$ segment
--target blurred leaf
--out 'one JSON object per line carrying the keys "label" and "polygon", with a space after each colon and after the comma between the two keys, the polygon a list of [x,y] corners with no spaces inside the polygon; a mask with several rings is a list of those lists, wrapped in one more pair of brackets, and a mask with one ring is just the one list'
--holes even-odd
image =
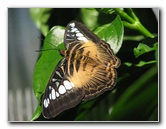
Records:
{"label": "blurred leaf", "polygon": [[124,62],[122,63],[129,67],[133,65],[133,63],[129,62]]}
{"label": "blurred leaf", "polygon": [[[65,48],[63,46],[64,28],[60,26],[55,26],[49,31],[44,41],[44,45],[43,50],[45,50],[47,51],[43,51],[41,56],[37,63],[35,68],[33,80],[34,84],[34,90],[36,98],[40,101],[41,96],[44,91],[50,77],[57,64],[62,57],[60,55],[57,49]],[[47,50],[48,49],[53,49],[51,50]]]}
{"label": "blurred leaf", "polygon": [[124,30],[123,25],[119,16],[117,16],[115,20],[108,24],[106,24],[97,28],[94,32],[94,33],[98,35],[100,39],[105,41],[105,42],[109,43],[115,54],[118,52],[122,45]]}
{"label": "blurred leaf", "polygon": [[155,43],[153,47],[150,47],[143,43],[140,43],[137,48],[134,48],[134,54],[136,58],[143,54],[147,53],[148,52],[153,51],[157,49],[157,45],[159,44]]}
{"label": "blurred leaf", "polygon": [[123,39],[123,41],[129,40],[134,41],[140,41],[146,38],[142,35],[138,35],[130,36],[125,35]]}
{"label": "blurred leaf", "polygon": [[150,117],[152,113],[158,106],[158,80],[157,76],[158,69],[157,71],[156,66],[154,66],[150,69],[144,74],[139,78],[130,86],[124,92],[114,106],[111,113],[110,114],[108,119],[114,121],[135,121],[142,120],[140,121],[148,120]]}
{"label": "blurred leaf", "polygon": [[107,14],[111,14],[115,12],[113,8],[96,8],[97,11]]}
{"label": "blurred leaf", "polygon": [[98,16],[99,14],[95,9],[91,8],[82,8],[81,7],[80,12],[81,19],[86,26],[91,30],[92,30],[98,26],[98,21],[97,23],[98,19]]}
{"label": "blurred leaf", "polygon": [[52,11],[52,8],[30,8],[30,14],[33,20],[36,25],[40,30],[45,37],[46,35],[47,34],[49,30],[48,19],[50,18],[51,14],[50,12]]}
{"label": "blurred leaf", "polygon": [[155,57],[157,65],[158,67],[158,55],[159,57],[158,52],[158,43],[157,46],[155,53]]}
{"label": "blurred leaf", "polygon": [[151,115],[149,119],[149,121],[158,121],[158,107],[156,107]]}
{"label": "blurred leaf", "polygon": [[153,61],[139,61],[139,63],[138,64],[134,64],[130,62],[124,62],[122,63],[129,67],[133,66],[140,67],[150,64],[152,64],[156,63],[156,60],[151,60]]}
{"label": "blurred leaf", "polygon": [[79,109],[77,117],[76,116],[75,120],[80,121],[85,121],[89,120],[94,121],[103,121],[107,120],[107,118],[109,111],[109,107],[113,105],[114,103],[114,98],[116,91],[116,89],[112,91],[108,91],[99,97],[95,99],[88,101],[84,101],[79,107]]}

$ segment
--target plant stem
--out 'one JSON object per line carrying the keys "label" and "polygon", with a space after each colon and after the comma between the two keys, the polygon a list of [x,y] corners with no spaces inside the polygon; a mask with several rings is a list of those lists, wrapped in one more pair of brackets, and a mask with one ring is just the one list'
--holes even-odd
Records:
{"label": "plant stem", "polygon": [[122,10],[118,8],[116,8],[114,9],[117,14],[118,14],[123,18],[127,20],[122,22],[125,24],[123,25],[131,29],[134,29],[140,32],[147,37],[154,38],[154,35],[149,32],[141,23],[138,18],[135,14],[132,9],[128,9],[128,13],[129,12],[131,16],[130,16],[125,12]]}

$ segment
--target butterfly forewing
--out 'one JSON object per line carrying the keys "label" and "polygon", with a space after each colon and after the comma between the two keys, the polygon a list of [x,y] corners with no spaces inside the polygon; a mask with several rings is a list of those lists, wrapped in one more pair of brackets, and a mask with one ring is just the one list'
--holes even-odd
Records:
{"label": "butterfly forewing", "polygon": [[55,117],[56,116],[63,111],[75,106],[83,100],[88,100],[96,97],[100,95],[107,90],[113,89],[116,83],[117,75],[115,68],[118,68],[120,64],[120,60],[115,56],[109,44],[101,40],[87,28],[82,24],[76,21],[72,21],[67,25],[64,37],[64,43],[67,50],[60,53],[64,55],[64,57],[57,66],[54,71],[48,83],[43,99],[43,115],[47,118]]}
{"label": "butterfly forewing", "polygon": [[64,43],[67,49],[68,49],[68,45],[71,43],[76,42],[83,42],[85,43],[89,41],[87,40],[90,40],[94,42],[94,43],[98,43],[100,40],[99,38],[88,29],[87,28],[87,27],[79,22],[75,21],[73,21],[69,23],[66,28],[64,39]]}

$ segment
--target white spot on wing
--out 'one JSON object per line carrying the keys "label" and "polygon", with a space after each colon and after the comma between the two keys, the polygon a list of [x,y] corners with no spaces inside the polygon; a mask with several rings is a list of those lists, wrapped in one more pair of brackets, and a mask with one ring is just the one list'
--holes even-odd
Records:
{"label": "white spot on wing", "polygon": [[59,97],[59,93],[57,92],[56,91],[56,96]]}
{"label": "white spot on wing", "polygon": [[57,87],[59,86],[59,82],[58,81],[56,82],[55,83]]}
{"label": "white spot on wing", "polygon": [[52,99],[55,100],[56,98],[55,91],[52,87],[51,93]]}
{"label": "white spot on wing", "polygon": [[54,78],[52,78],[52,82],[55,82],[57,80]]}
{"label": "white spot on wing", "polygon": [[78,30],[77,28],[71,28],[71,32],[74,32]]}
{"label": "white spot on wing", "polygon": [[44,100],[44,107],[47,108],[49,103],[50,103],[49,98],[45,99]]}
{"label": "white spot on wing", "polygon": [[58,90],[60,94],[64,94],[66,91],[65,87],[62,85],[60,85]]}
{"label": "white spot on wing", "polygon": [[74,27],[75,25],[75,23],[72,23],[68,26]]}
{"label": "white spot on wing", "polygon": [[50,102],[48,97],[47,100],[48,105]]}
{"label": "white spot on wing", "polygon": [[44,99],[44,107],[47,108],[48,106],[48,104],[47,99]]}
{"label": "white spot on wing", "polygon": [[66,80],[63,82],[66,89],[68,90],[72,89],[72,87],[71,83],[67,80]]}
{"label": "white spot on wing", "polygon": [[79,37],[83,37],[83,34],[79,33],[76,33],[76,36]]}
{"label": "white spot on wing", "polygon": [[51,92],[49,95],[50,101],[52,99]]}
{"label": "white spot on wing", "polygon": [[56,70],[56,74],[60,77],[62,78],[61,74],[57,71]]}
{"label": "white spot on wing", "polygon": [[89,41],[84,37],[79,37],[76,39],[81,40],[85,42]]}
{"label": "white spot on wing", "polygon": [[69,37],[70,37],[70,34],[65,35]]}

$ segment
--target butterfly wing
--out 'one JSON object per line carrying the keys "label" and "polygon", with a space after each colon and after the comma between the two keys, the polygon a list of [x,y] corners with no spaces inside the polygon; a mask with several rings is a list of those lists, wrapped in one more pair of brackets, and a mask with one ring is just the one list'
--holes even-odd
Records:
{"label": "butterfly wing", "polygon": [[117,75],[115,68],[118,68],[120,65],[120,60],[115,55],[109,44],[108,44],[104,41],[100,40],[97,36],[90,31],[87,27],[80,23],[76,21],[73,21],[69,23],[65,32],[65,40],[64,38],[66,48],[70,50],[69,55],[68,53],[69,58],[71,58],[74,60],[67,62],[69,63],[69,67],[70,69],[70,64],[74,64],[72,66],[72,74],[69,79],[76,84],[76,87],[82,88],[82,92],[85,92],[84,100],[88,100],[96,97],[103,93],[104,91],[113,89],[116,83]]}
{"label": "butterfly wing", "polygon": [[83,43],[87,43],[89,39],[90,40],[96,43],[98,43],[100,40],[97,36],[90,31],[86,26],[79,22],[75,21],[72,21],[67,25],[64,38],[64,43],[67,49],[69,48],[69,44],[70,45],[77,42],[78,43],[82,42]]}
{"label": "butterfly wing", "polygon": [[[84,100],[87,100],[95,98],[100,95],[104,93],[104,92],[108,90],[112,90],[116,84],[117,77],[117,73],[115,68],[119,67],[120,63],[119,57],[118,59],[115,55],[114,55],[112,50],[109,44],[105,43],[104,41],[100,41],[100,44],[95,46],[96,52],[95,54],[95,51],[92,55],[91,53],[91,57],[93,54],[96,55],[95,58],[96,60],[94,61],[99,63],[97,65],[95,64],[93,65],[89,63],[87,63],[87,65],[85,69],[86,72],[90,73],[89,75],[90,77],[88,81],[84,86],[85,94]],[[87,68],[90,67],[92,68]]]}
{"label": "butterfly wing", "polygon": [[82,99],[84,95],[84,93],[83,92],[79,92],[79,89],[75,89],[72,83],[73,82],[70,82],[65,74],[64,70],[66,66],[66,60],[65,58],[61,60],[55,69],[49,81],[44,94],[43,97],[42,104],[43,116],[46,118],[52,118],[56,116],[63,111],[73,107],[77,105]]}

